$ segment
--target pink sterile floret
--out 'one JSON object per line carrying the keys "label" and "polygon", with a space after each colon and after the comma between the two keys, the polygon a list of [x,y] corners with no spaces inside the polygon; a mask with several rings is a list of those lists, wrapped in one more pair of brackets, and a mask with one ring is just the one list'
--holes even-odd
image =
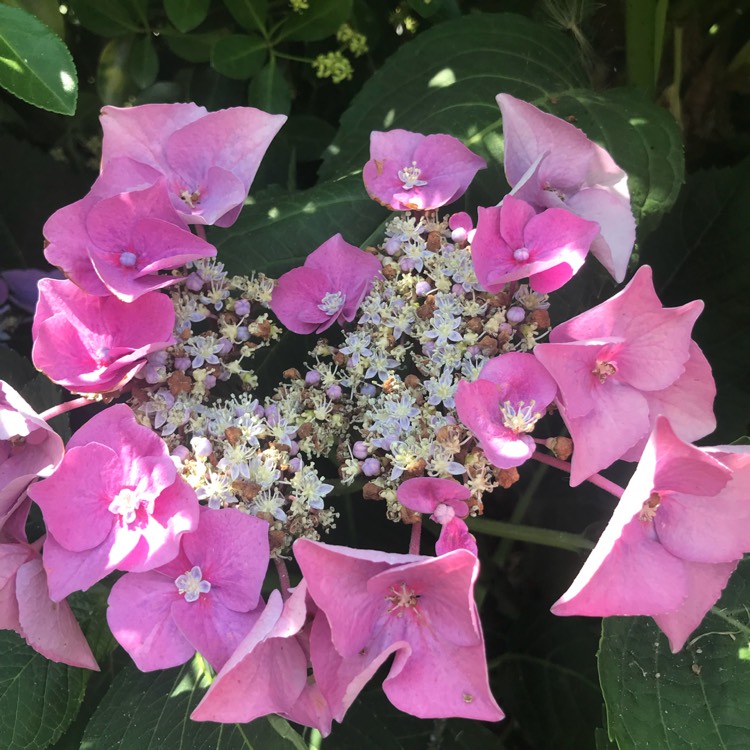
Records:
{"label": "pink sterile floret", "polygon": [[491,208],[479,208],[478,226],[471,245],[472,260],[478,280],[487,291],[499,292],[506,283],[528,277],[530,286],[535,292],[548,293],[562,287],[583,265],[591,243],[599,232],[599,224],[586,221],[566,210],[554,208],[547,209],[538,214],[531,205],[509,194],[500,206]]}
{"label": "pink sterile floret", "polygon": [[228,227],[236,220],[266,150],[286,119],[284,115],[272,115],[252,107],[236,107],[209,113],[206,109],[191,103],[151,104],[128,108],[106,106],[102,109],[101,122],[103,130],[102,169],[118,168],[120,190],[131,190],[142,186],[148,168],[165,177],[168,184],[171,204],[186,222]]}
{"label": "pink sterile floret", "polygon": [[477,380],[472,382],[464,381],[459,382],[455,398],[459,420],[474,434],[487,458],[495,466],[505,469],[521,465],[534,453],[535,445],[529,434],[555,397],[556,387],[554,380],[530,353],[508,352],[489,360],[483,367]]}
{"label": "pink sterile floret", "polygon": [[31,486],[28,493],[42,510],[48,533],[44,548],[44,563],[53,600],[58,601],[74,591],[85,590],[115,569],[142,572],[164,564],[178,555],[180,535],[197,527],[199,506],[194,491],[177,473],[165,442],[150,429],[138,424],[132,411],[125,405],[115,405],[97,414],[71,437],[65,458],[52,476]]}
{"label": "pink sterile floret", "polygon": [[27,540],[24,528],[30,504],[28,500],[17,509],[5,527],[0,530],[0,629],[10,629],[16,631],[34,649],[50,660],[88,669],[98,670],[97,664],[82,632],[67,602],[53,602],[50,598],[39,549],[42,539],[30,545]]}
{"label": "pink sterile floret", "polygon": [[733,446],[698,448],[679,440],[665,417],[659,417],[636,470],[600,540],[569,589],[551,609],[556,615],[651,615],[667,635],[673,652],[679,650],[718,598],[743,554],[750,551],[750,454],[747,447]]}
{"label": "pink sterile floret", "polygon": [[156,292],[145,294],[130,304],[113,297],[99,297],[86,294],[70,281],[43,279],[39,283],[40,296],[32,329],[34,343],[32,353],[33,364],[52,380],[74,392],[87,393],[104,393],[120,389],[143,368],[150,353],[164,349],[175,342],[172,333],[175,321],[174,305],[166,295]]}
{"label": "pink sterile floret", "polygon": [[555,379],[559,390],[557,403],[574,443],[571,477],[573,487],[618,459],[637,461],[658,413],[667,416],[679,437],[691,441],[703,437],[716,427],[712,409],[715,387],[710,368],[699,348],[690,338],[693,325],[703,308],[703,302],[695,301],[678,308],[663,308],[654,290],[650,267],[640,267],[626,288],[609,300],[554,328],[550,335],[550,343],[536,346],[533,353]]}
{"label": "pink sterile floret", "polygon": [[113,193],[107,173],[103,173],[88,196],[55,212],[45,224],[44,233],[48,243],[44,253],[48,261],[62,269],[68,278],[90,294],[99,295],[113,294],[124,301],[129,302],[148,292],[177,283],[182,277],[158,272],[177,268],[197,259],[215,256],[216,248],[189,231],[172,206],[164,178],[144,189]]}
{"label": "pink sterile floret", "polygon": [[340,234],[336,234],[307,256],[303,265],[284,274],[279,278],[271,300],[271,308],[285,327],[294,332],[304,334],[324,331],[336,322],[352,321],[361,303],[381,269],[380,261],[374,256],[346,242]]}
{"label": "pink sterile floret", "polygon": [[308,677],[310,616],[316,608],[307,595],[307,587],[304,578],[284,603],[278,591],[273,591],[263,612],[251,630],[216,677],[203,699],[191,715],[192,720],[231,723],[245,723],[271,713],[277,713],[294,722],[319,729],[324,737],[330,733],[332,721],[328,704],[314,679]]}
{"label": "pink sterile floret", "polygon": [[220,670],[260,616],[260,592],[269,558],[268,523],[235,509],[213,510],[202,507],[197,531],[182,536],[180,554],[168,563],[148,572],[126,574],[115,583],[109,596],[107,618],[112,634],[131,656],[140,670],[149,671],[177,666],[191,658],[196,651],[200,652],[215,670]]}
{"label": "pink sterile floret", "polygon": [[635,223],[630,206],[627,176],[604,149],[594,143],[575,126],[507,94],[500,94],[496,97],[502,113],[505,145],[504,161],[506,176],[516,196],[538,207],[564,208],[585,219],[599,223],[600,233],[593,241],[591,251],[618,283],[624,279],[635,238]]}
{"label": "pink sterile floret", "polygon": [[62,460],[64,453],[63,441],[12,387],[0,379],[0,534],[6,522],[22,502],[28,485],[37,477],[47,477],[54,471]]}
{"label": "pink sterile floret", "polygon": [[310,642],[312,664],[316,680],[331,709],[332,717],[339,722],[366,682],[392,653],[396,656],[382,688],[394,707],[421,718],[462,717],[493,721],[504,718],[489,689],[483,635],[472,593],[480,564],[475,556],[462,548],[436,558],[353,549],[298,539],[293,551],[307,582],[309,593],[325,618],[315,617]]}
{"label": "pink sterile floret", "polygon": [[486,161],[475,154],[454,137],[440,134],[428,135],[397,129],[386,132],[372,132],[370,140],[370,160],[364,165],[363,178],[368,193],[374,200],[391,209],[398,211],[435,209],[450,203],[459,197],[465,192],[478,170],[486,167]]}
{"label": "pink sterile floret", "polygon": [[428,477],[420,477],[407,480],[399,485],[396,498],[404,506],[412,510],[430,515],[431,520],[441,525],[441,532],[436,544],[436,554],[441,555],[456,549],[467,549],[476,555],[477,551],[476,540],[469,532],[464,520],[469,514],[469,506],[467,502],[471,497],[471,492],[468,487],[454,480]]}

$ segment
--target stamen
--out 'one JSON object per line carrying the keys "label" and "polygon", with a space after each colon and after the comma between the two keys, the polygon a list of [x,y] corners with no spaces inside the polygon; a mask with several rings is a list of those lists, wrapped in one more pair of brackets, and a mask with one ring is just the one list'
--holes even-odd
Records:
{"label": "stamen", "polygon": [[130,251],[123,251],[120,255],[119,261],[121,265],[127,268],[131,268],[135,266],[137,261],[137,257],[136,254]]}
{"label": "stamen", "polygon": [[419,617],[421,613],[418,611],[417,606],[420,596],[404,583],[401,583],[399,587],[393,586],[390,589],[390,596],[385,597],[386,601],[391,602],[392,606],[386,611],[389,614],[396,612],[396,617],[402,618],[406,610],[413,609],[415,615]]}
{"label": "stamen", "polygon": [[617,368],[615,364],[611,362],[597,360],[592,373],[599,379],[600,383],[604,383],[607,379],[609,377],[613,375],[617,372]]}
{"label": "stamen", "polygon": [[179,194],[179,196],[191,209],[196,207],[200,202],[201,197],[201,193],[199,189],[191,191],[186,188],[182,190]]}
{"label": "stamen", "polygon": [[409,190],[415,187],[423,186],[428,184],[428,181],[418,179],[422,171],[417,166],[415,161],[413,161],[411,166],[407,166],[398,172],[398,177],[402,182],[402,188],[405,190]]}
{"label": "stamen", "polygon": [[514,407],[509,400],[505,402],[500,408],[504,425],[516,433],[527,433],[532,432],[536,423],[544,414],[534,411],[535,404],[535,400],[531,400],[528,405],[524,405],[523,401],[518,402]]}
{"label": "stamen", "polygon": [[128,524],[133,523],[136,519],[137,511],[141,504],[141,501],[132,489],[122,488],[117,494],[108,507],[109,511],[122,517],[123,523]]}
{"label": "stamen", "polygon": [[647,501],[644,501],[641,511],[639,513],[639,520],[645,522],[651,522],[655,516],[660,503],[660,495],[656,492],[652,492]]}
{"label": "stamen", "polygon": [[334,293],[326,293],[322,299],[320,304],[317,307],[328,315],[335,315],[341,310],[345,303],[346,299],[346,295],[343,292],[339,291]]}
{"label": "stamen", "polygon": [[529,251],[526,247],[522,247],[514,250],[513,255],[514,260],[520,262],[524,262],[528,260],[530,255]]}
{"label": "stamen", "polygon": [[194,566],[191,570],[175,579],[175,584],[180,594],[184,595],[187,602],[193,602],[199,599],[200,594],[207,594],[211,588],[211,584],[206,580],[202,580],[202,572],[200,566]]}

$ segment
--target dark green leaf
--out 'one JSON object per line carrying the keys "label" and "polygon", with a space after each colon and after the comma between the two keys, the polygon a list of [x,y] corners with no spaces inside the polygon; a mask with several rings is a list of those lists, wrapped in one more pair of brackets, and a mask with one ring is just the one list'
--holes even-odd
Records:
{"label": "dark green leaf", "polygon": [[291,97],[289,85],[273,58],[253,79],[249,87],[248,96],[248,103],[252,106],[256,107],[272,114],[288,114],[291,106]]}
{"label": "dark green leaf", "polygon": [[265,24],[268,7],[268,0],[224,0],[225,5],[233,17],[239,25],[248,30],[262,32],[265,30]]}
{"label": "dark green leaf", "polygon": [[268,55],[268,47],[265,41],[259,36],[255,34],[245,34],[243,35],[229,35],[217,41],[211,52],[211,65],[218,72],[228,77],[241,80],[248,79],[261,69]]}
{"label": "dark green leaf", "polygon": [[696,324],[694,337],[711,363],[718,388],[716,408],[721,432],[711,442],[728,442],[750,430],[750,387],[747,376],[750,365],[750,306],[747,299],[750,286],[750,215],[747,208],[750,203],[750,157],[735,168],[697,172],[690,177],[675,207],[642,247],[641,261],[652,265],[657,290],[666,305],[680,305],[695,299],[703,299],[706,306]]}
{"label": "dark green leaf", "polygon": [[293,41],[318,41],[334,35],[340,26],[349,18],[352,8],[353,0],[309,0],[309,8],[298,13],[294,12],[290,13],[275,35],[276,41],[288,40]]}
{"label": "dark green leaf", "polygon": [[75,112],[78,88],[77,75],[71,55],[62,40],[46,25],[22,9],[0,5],[0,85],[19,98],[37,107],[61,114],[71,115]]}
{"label": "dark green leaf", "polygon": [[333,139],[335,135],[335,128],[329,123],[319,117],[312,115],[294,115],[285,123],[284,134],[296,151],[297,158],[301,161],[314,161],[321,158],[324,150]]}
{"label": "dark green leaf", "polygon": [[21,8],[33,15],[52,29],[61,39],[65,40],[65,26],[64,17],[60,10],[60,5],[58,0],[4,0],[5,4]]}
{"label": "dark green leaf", "polygon": [[181,32],[188,32],[200,25],[206,18],[210,9],[211,0],[164,0],[164,6],[166,14],[170,22]]}
{"label": "dark green leaf", "polygon": [[355,245],[361,244],[387,215],[387,211],[367,197],[360,177],[355,175],[332,183],[323,183],[309,190],[282,196],[258,197],[253,205],[246,206],[237,222],[230,228],[210,235],[210,239],[216,245],[219,255],[231,273],[248,274],[257,271],[275,277],[304,261],[305,257],[333,235],[340,232],[347,241]]}
{"label": "dark green leaf", "polygon": [[425,18],[429,18],[441,10],[443,4],[443,0],[408,0],[409,7],[422,17]]}
{"label": "dark green leaf", "polygon": [[165,29],[162,34],[165,43],[174,54],[187,61],[197,63],[210,61],[212,48],[219,40],[229,33],[224,30],[218,30],[202,33],[183,34]]}
{"label": "dark green leaf", "polygon": [[609,618],[604,621],[599,659],[600,678],[608,715],[609,734],[620,749],[663,748],[671,750],[705,750],[719,748],[726,750],[746,750],[750,733],[750,713],[747,708],[750,697],[750,663],[745,655],[750,644],[750,621],[747,604],[750,599],[750,561],[743,561],[735,573],[721,599],[680,653],[671,654],[666,638],[650,618]]}
{"label": "dark green leaf", "polygon": [[119,36],[109,41],[102,50],[98,64],[96,82],[97,93],[103,103],[118,106],[122,106],[129,96],[133,95],[137,90],[128,72],[128,63],[131,49],[134,39],[128,36]]}
{"label": "dark green leaf", "polygon": [[156,80],[159,69],[159,61],[151,35],[147,34],[135,38],[131,46],[128,61],[128,71],[131,78],[140,89],[149,88]]}
{"label": "dark green leaf", "polygon": [[76,17],[84,27],[98,35],[108,37],[145,31],[147,27],[147,14],[148,0],[70,0],[70,4]]}
{"label": "dark green leaf", "polygon": [[0,750],[41,750],[57,740],[74,718],[82,702],[90,672],[50,661],[26,645],[22,639],[12,631],[0,631]]}
{"label": "dark green leaf", "polygon": [[[81,750],[141,750],[145,748],[162,748],[166,750],[299,750],[305,747],[298,735],[295,739],[292,728],[282,719],[276,718],[274,727],[264,718],[244,725],[224,725],[207,722],[191,722],[189,715],[204,695],[210,683],[210,678],[205,671],[202,660],[198,657],[181,668],[143,674],[130,664],[120,671],[95,712],[85,732]],[[281,737],[282,730],[289,738]]]}
{"label": "dark green leaf", "polygon": [[184,101],[184,96],[182,88],[178,83],[169,81],[159,81],[139,93],[134,102],[136,105],[151,103],[172,103]]}

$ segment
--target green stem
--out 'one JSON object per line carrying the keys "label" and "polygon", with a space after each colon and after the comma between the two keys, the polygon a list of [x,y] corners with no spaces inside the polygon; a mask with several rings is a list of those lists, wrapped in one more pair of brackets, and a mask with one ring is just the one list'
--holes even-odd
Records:
{"label": "green stem", "polygon": [[716,607],[712,607],[709,612],[724,621],[744,634],[750,640],[750,626],[743,623],[730,615],[726,614],[725,610]]}
{"label": "green stem", "polygon": [[310,735],[309,748],[311,750],[319,750],[322,746],[322,735],[318,729],[313,728]]}
{"label": "green stem", "polygon": [[282,52],[275,50],[274,54],[278,57],[292,61],[304,63],[311,64],[315,61],[311,58],[309,58]]}
{"label": "green stem", "polygon": [[511,540],[527,542],[573,551],[590,550],[595,546],[593,542],[580,535],[560,531],[481,518],[466,518],[470,531],[489,535]]}
{"label": "green stem", "polygon": [[663,46],[668,0],[626,0],[625,6],[626,56],[628,83],[640,87],[653,96],[658,76]]}

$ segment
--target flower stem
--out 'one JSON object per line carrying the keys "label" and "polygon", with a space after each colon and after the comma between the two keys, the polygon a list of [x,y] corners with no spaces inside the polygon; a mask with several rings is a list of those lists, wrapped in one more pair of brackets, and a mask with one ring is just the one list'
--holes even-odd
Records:
{"label": "flower stem", "polygon": [[560,531],[481,518],[467,518],[466,522],[471,532],[476,532],[511,540],[528,542],[573,551],[594,549],[594,543],[580,535]]}
{"label": "flower stem", "polygon": [[194,224],[193,226],[195,230],[196,235],[203,240],[207,240],[205,228],[202,224]]}
{"label": "flower stem", "polygon": [[288,571],[285,563],[283,559],[275,556],[274,561],[279,580],[282,598],[285,602],[289,596],[289,589],[290,581]]}
{"label": "flower stem", "polygon": [[322,735],[318,729],[313,728],[310,735],[309,746],[309,750],[319,750],[322,746]]}
{"label": "flower stem", "polygon": [[[587,481],[604,490],[619,499],[624,492],[623,488],[615,483],[598,474],[595,474],[587,478]],[[568,473],[571,473],[571,464],[546,454],[536,451],[532,454],[532,458],[542,463],[559,469]]]}
{"label": "flower stem", "polygon": [[420,546],[422,523],[419,521],[411,525],[411,534],[409,548],[409,554],[416,555],[420,555]]}
{"label": "flower stem", "polygon": [[91,399],[85,397],[81,397],[54,406],[40,413],[39,417],[45,421],[48,421],[67,412],[93,403]]}

